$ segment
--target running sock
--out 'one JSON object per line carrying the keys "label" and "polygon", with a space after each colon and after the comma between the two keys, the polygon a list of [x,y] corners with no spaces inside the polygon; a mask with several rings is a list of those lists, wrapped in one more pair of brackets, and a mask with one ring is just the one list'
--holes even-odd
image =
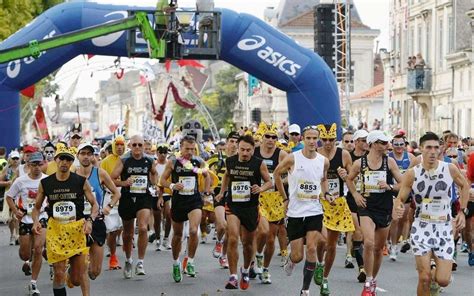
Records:
{"label": "running sock", "polygon": [[362,241],[353,241],[353,247],[354,253],[356,260],[357,263],[359,267],[362,267],[364,265],[362,251]]}
{"label": "running sock", "polygon": [[374,279],[375,278],[371,277],[367,276],[366,279],[366,283],[371,283]]}
{"label": "running sock", "polygon": [[133,263],[133,259],[131,258],[126,258],[126,262],[127,262],[131,264]]}
{"label": "running sock", "polygon": [[257,251],[256,256],[261,257],[263,257],[263,252],[258,252]]}
{"label": "running sock", "polygon": [[236,274],[232,274],[229,276],[237,279],[238,279],[238,275]]}
{"label": "running sock", "polygon": [[305,261],[305,263],[303,271],[303,285],[302,290],[309,290],[309,289],[314,272],[315,266],[316,266],[316,262],[311,262]]}
{"label": "running sock", "polygon": [[143,264],[144,263],[144,259],[138,259],[137,262],[137,264],[141,264],[139,263]]}
{"label": "running sock", "polygon": [[60,288],[53,288],[53,295],[56,296],[65,296],[67,295],[66,290],[66,288],[64,287]]}
{"label": "running sock", "polygon": [[248,275],[249,272],[249,268],[242,268],[242,273],[247,273]]}
{"label": "running sock", "polygon": [[191,264],[195,263],[194,262],[194,259],[190,257],[188,257],[188,261],[187,262]]}
{"label": "running sock", "polygon": [[30,282],[32,283],[30,284],[36,284],[37,282],[37,281],[32,279]]}
{"label": "running sock", "polygon": [[180,265],[180,261],[179,258],[175,260],[174,259],[174,264],[179,265]]}

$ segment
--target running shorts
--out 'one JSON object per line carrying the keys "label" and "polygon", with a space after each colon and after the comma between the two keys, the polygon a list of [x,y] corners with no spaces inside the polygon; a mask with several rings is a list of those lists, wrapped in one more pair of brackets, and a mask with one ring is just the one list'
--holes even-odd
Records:
{"label": "running shorts", "polygon": [[391,222],[392,218],[392,211],[377,209],[359,208],[359,217],[367,216],[368,217],[375,223],[377,229],[381,228],[385,228],[389,226]]}
{"label": "running shorts", "polygon": [[321,232],[323,224],[323,215],[322,214],[318,215],[305,217],[293,218],[295,217],[288,217],[286,223],[286,227],[289,241],[291,241],[305,237],[307,232],[312,231],[316,231]]}
{"label": "running shorts", "polygon": [[242,207],[234,206],[231,208],[227,206],[226,207],[226,216],[229,215],[234,215],[239,219],[241,224],[247,231],[252,232],[256,230],[258,226],[260,219],[260,215],[258,207]]}
{"label": "running shorts", "polygon": [[143,209],[152,209],[152,204],[153,200],[151,195],[140,197],[126,196],[121,197],[119,206],[118,207],[118,212],[121,218],[126,221],[136,218],[136,213]]}
{"label": "running shorts", "polygon": [[[184,222],[188,220],[188,214],[192,211],[196,209],[202,209],[203,203],[201,199],[199,198],[190,198],[189,201],[183,202],[173,202],[173,198],[172,200],[171,207],[171,215],[172,221],[179,223],[180,223]],[[176,197],[179,198],[181,197]]]}
{"label": "running shorts", "polygon": [[445,223],[432,223],[420,221],[419,219],[415,219],[411,227],[410,242],[415,256],[423,256],[432,251],[434,255],[440,259],[452,261],[455,249],[454,247],[453,230],[451,222]]}
{"label": "running shorts", "polygon": [[[33,233],[32,229],[33,225],[31,222],[31,224],[27,224],[22,222],[20,222],[19,227],[19,234],[20,236],[27,235],[32,235]],[[45,218],[43,218],[39,220],[39,221],[42,227],[43,228],[47,228],[47,219]]]}

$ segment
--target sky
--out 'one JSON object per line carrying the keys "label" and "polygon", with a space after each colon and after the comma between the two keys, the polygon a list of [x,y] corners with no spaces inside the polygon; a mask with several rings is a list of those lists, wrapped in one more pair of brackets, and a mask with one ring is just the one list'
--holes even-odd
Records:
{"label": "sky", "polygon": [[[58,82],[60,86],[60,95],[64,95],[79,74],[79,83],[72,97],[93,97],[98,87],[98,81],[109,78],[110,72],[104,71],[97,71],[100,67],[93,68],[92,65],[96,64],[107,65],[112,65],[114,58],[108,57],[94,57],[88,65],[84,57],[80,56],[63,66],[58,76],[62,79]],[[389,0],[353,0],[358,10],[360,16],[363,23],[374,29],[379,29],[381,33],[378,39],[379,43],[379,48],[388,48],[389,44],[388,24],[389,20]],[[215,6],[230,9],[237,12],[248,13],[263,19],[263,12],[266,7],[278,7],[279,0],[215,0]],[[97,2],[101,3],[130,5],[130,3],[139,6],[156,6],[156,0],[97,0],[92,2]],[[180,7],[195,7],[195,0],[177,0]],[[94,70],[94,76],[90,75]],[[137,63],[145,62],[138,60]]]}

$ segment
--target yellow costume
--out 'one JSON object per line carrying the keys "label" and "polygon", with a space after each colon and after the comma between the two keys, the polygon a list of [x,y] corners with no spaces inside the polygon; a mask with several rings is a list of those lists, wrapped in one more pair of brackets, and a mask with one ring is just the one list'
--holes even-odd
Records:
{"label": "yellow costume", "polygon": [[118,136],[113,140],[112,145],[112,154],[110,154],[101,162],[100,167],[106,171],[109,175],[111,175],[115,167],[120,160],[120,156],[118,154],[116,150],[116,144],[117,142],[121,142],[125,144],[125,140],[123,136]]}
{"label": "yellow costume", "polygon": [[63,224],[52,218],[48,220],[46,240],[46,246],[48,261],[49,264],[60,262],[68,259],[76,255],[83,254],[88,254],[89,249],[86,245],[86,237],[83,231],[84,219]]}
{"label": "yellow costume", "polygon": [[321,200],[323,207],[324,211],[324,215],[323,222],[325,227],[329,229],[334,231],[345,232],[350,232],[355,231],[350,209],[344,197],[339,197],[334,201],[334,205],[329,204],[329,202],[325,200]]}

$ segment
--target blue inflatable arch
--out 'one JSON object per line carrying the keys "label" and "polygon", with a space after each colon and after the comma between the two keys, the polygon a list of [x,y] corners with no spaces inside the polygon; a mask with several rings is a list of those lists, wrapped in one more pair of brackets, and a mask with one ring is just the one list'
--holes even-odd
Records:
{"label": "blue inflatable arch", "polygon": [[[221,24],[221,59],[245,71],[275,87],[287,92],[289,115],[290,122],[304,126],[323,123],[327,124],[335,122],[340,126],[340,110],[337,86],[332,72],[321,58],[309,49],[303,48],[287,36],[255,17],[247,14],[240,14],[223,8]],[[35,83],[78,55],[87,54],[114,56],[128,56],[126,33],[118,32],[109,35],[44,52],[38,59],[26,58],[0,65],[0,140],[0,146],[5,146],[10,149],[20,144],[20,118],[19,91]],[[153,10],[153,7],[135,7],[108,5],[86,2],[70,2],[55,6],[38,17],[29,24],[0,44],[0,50],[23,44],[35,39],[39,40],[126,17],[129,10]]]}

